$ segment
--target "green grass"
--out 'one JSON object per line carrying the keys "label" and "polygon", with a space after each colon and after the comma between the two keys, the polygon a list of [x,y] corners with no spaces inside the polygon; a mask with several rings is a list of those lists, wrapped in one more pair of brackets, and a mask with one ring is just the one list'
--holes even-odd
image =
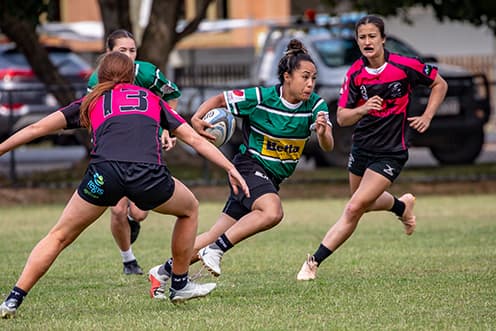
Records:
{"label": "green grass", "polygon": [[[29,294],[14,320],[0,320],[0,330],[299,330],[496,330],[496,214],[494,206],[496,195],[469,195],[463,196],[422,196],[417,199],[418,230],[411,238],[403,235],[401,224],[388,212],[366,214],[353,237],[319,267],[318,280],[311,282],[296,282],[295,276],[308,252],[313,252],[329,227],[339,215],[346,201],[342,199],[304,200],[288,200],[284,201],[285,219],[278,227],[249,239],[233,249],[224,257],[222,266],[223,274],[218,280],[207,276],[204,281],[216,281],[219,287],[208,297],[174,307],[168,300],[158,301],[149,299],[146,276],[122,276],[120,256],[109,231],[109,221],[107,213],[65,251]],[[25,207],[1,207],[0,248],[0,294],[4,297],[12,288],[32,247],[48,231],[61,211],[62,205]],[[143,225],[140,237],[133,248],[143,268],[147,270],[170,255],[170,237],[173,221],[171,217],[151,214]],[[212,224],[222,207],[221,202],[203,202],[201,206],[200,230],[205,230]],[[194,264],[192,272],[200,267]]]}

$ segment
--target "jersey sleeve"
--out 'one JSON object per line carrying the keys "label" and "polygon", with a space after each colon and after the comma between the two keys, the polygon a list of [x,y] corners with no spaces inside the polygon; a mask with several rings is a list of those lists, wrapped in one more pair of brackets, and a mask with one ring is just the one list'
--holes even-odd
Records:
{"label": "jersey sleeve", "polygon": [[340,97],[338,102],[338,106],[344,108],[354,108],[357,103],[361,97],[359,91],[359,89],[354,82],[353,78],[355,70],[353,66],[347,72],[341,87],[340,92]]}
{"label": "jersey sleeve", "polygon": [[98,84],[98,80],[97,73],[96,71],[93,71],[88,80],[87,87],[87,93],[90,93],[94,87]]}
{"label": "jersey sleeve", "polygon": [[166,129],[170,131],[172,131],[176,129],[181,125],[186,122],[178,113],[167,104],[165,102],[161,101],[160,100],[160,105],[162,109],[160,119],[160,127]]}
{"label": "jersey sleeve", "polygon": [[411,58],[408,62],[408,66],[410,69],[408,75],[413,86],[422,85],[426,86],[430,86],[434,81],[436,77],[438,72],[438,68],[430,64],[426,64],[421,60],[417,58]]}
{"label": "jersey sleeve", "polygon": [[171,81],[169,81],[158,67],[151,63],[142,61],[135,61],[136,69],[135,84],[142,87],[146,88],[150,90],[155,94],[162,98],[163,100],[167,101],[179,98],[182,94],[176,84]]}
{"label": "jersey sleeve", "polygon": [[256,105],[261,104],[261,91],[259,87],[253,87],[245,89],[237,90],[232,90],[224,91],[224,96],[227,107],[230,112],[237,116],[247,116],[255,109]]}
{"label": "jersey sleeve", "polygon": [[66,129],[70,129],[81,128],[80,115],[80,107],[82,103],[82,98],[79,99],[74,101],[68,105],[59,109],[58,111],[61,111],[65,118],[67,124]]}
{"label": "jersey sleeve", "polygon": [[314,123],[316,121],[318,113],[321,112],[325,112],[329,119],[329,110],[327,105],[324,99],[319,97],[316,102],[312,109],[312,123]]}

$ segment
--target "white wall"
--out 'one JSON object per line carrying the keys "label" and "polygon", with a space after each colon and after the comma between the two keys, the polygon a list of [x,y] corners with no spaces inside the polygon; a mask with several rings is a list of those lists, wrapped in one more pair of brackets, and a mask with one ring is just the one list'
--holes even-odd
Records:
{"label": "white wall", "polygon": [[486,27],[478,27],[465,23],[449,21],[439,22],[434,15],[432,8],[425,9],[422,7],[415,7],[409,11],[409,15],[413,22],[413,25],[409,25],[398,18],[385,18],[386,30],[386,34],[395,35],[406,41],[423,54],[427,54],[441,56],[485,55],[492,55],[496,54],[496,39],[490,29]]}

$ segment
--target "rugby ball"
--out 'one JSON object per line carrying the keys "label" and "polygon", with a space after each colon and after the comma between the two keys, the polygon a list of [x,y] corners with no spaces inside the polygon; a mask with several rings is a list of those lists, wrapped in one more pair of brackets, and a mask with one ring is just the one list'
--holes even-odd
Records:
{"label": "rugby ball", "polygon": [[214,108],[204,115],[203,120],[214,126],[210,128],[206,128],[206,132],[215,136],[215,140],[211,142],[216,146],[219,147],[223,145],[230,140],[235,130],[236,126],[236,122],[234,117],[227,109],[223,108]]}

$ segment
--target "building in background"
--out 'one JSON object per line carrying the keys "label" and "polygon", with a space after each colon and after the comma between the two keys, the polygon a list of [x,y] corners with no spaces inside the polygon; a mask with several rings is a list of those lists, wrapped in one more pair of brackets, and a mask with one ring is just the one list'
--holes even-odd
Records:
{"label": "building in background", "polygon": [[[272,22],[285,22],[293,15],[301,14],[305,9],[314,8],[318,13],[325,12],[328,8],[319,0],[217,0],[209,7],[206,19],[202,22],[200,31],[180,41],[176,47],[177,53],[171,56],[171,65],[178,66],[200,65],[205,61],[212,65],[226,63],[251,63],[264,37],[267,25]],[[410,16],[415,24],[409,25],[397,18],[384,19],[389,32],[407,41],[422,53],[437,56],[441,61],[465,66],[473,71],[483,71],[494,81],[494,61],[496,50],[496,39],[488,27],[476,27],[466,23],[446,21],[441,23],[436,20],[433,11],[422,7],[418,7],[410,9]],[[67,46],[78,52],[103,52],[103,29],[97,0],[80,1],[76,0],[55,0],[48,15],[50,21],[59,19],[58,33],[46,33],[42,36],[46,42]],[[137,30],[132,32],[139,38],[146,23],[146,10],[140,9],[150,7],[153,0],[130,0],[132,20]],[[198,0],[186,0],[182,19],[191,19],[198,9]],[[67,24],[76,32],[72,33],[65,28]],[[347,10],[345,2],[339,10]]]}

